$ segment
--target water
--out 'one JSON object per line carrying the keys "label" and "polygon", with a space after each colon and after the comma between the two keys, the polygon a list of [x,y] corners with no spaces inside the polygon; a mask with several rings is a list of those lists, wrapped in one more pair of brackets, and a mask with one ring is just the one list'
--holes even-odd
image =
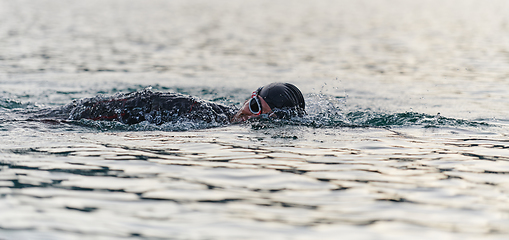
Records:
{"label": "water", "polygon": [[[159,1],[0,1],[0,215],[0,239],[412,239],[506,239],[509,235],[509,176],[508,131],[509,7],[507,1],[376,1]],[[54,121],[29,118],[42,109],[61,107],[75,99],[144,90],[177,92],[224,104],[239,106],[258,87],[275,81],[292,82],[305,94],[308,116],[278,121],[263,120],[234,125],[211,125],[193,122],[156,125],[145,123],[133,125],[90,120]]]}

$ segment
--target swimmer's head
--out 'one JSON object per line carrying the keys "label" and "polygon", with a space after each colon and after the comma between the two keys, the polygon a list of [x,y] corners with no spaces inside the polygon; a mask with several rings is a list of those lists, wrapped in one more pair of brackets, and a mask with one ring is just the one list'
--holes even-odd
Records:
{"label": "swimmer's head", "polygon": [[232,122],[239,122],[244,121],[250,118],[256,117],[262,114],[266,114],[271,117],[282,118],[290,117],[295,115],[300,116],[305,114],[305,102],[302,94],[298,88],[292,84],[288,83],[271,83],[271,84],[261,87],[254,91],[250,99],[247,100],[242,107],[232,119]]}

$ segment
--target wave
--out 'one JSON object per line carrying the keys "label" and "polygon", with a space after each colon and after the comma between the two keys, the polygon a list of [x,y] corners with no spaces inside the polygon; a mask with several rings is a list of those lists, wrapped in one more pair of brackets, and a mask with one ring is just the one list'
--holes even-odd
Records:
{"label": "wave", "polygon": [[0,109],[6,109],[10,110],[17,109],[23,109],[34,108],[35,106],[35,105],[29,102],[22,102],[18,100],[14,100],[9,98],[0,98]]}
{"label": "wave", "polygon": [[443,117],[439,114],[435,115],[413,112],[395,113],[373,112],[369,110],[359,110],[357,111],[342,113],[330,113],[314,115],[310,115],[300,118],[297,117],[290,120],[284,120],[260,119],[252,123],[252,127],[256,129],[271,128],[286,125],[293,125],[310,127],[315,128],[371,128],[412,127],[434,128],[447,127],[485,127],[490,126],[488,123]]}

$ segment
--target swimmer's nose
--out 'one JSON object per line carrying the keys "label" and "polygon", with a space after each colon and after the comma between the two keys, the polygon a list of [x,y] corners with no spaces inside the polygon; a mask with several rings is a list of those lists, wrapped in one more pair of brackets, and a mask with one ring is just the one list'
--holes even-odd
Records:
{"label": "swimmer's nose", "polygon": [[236,114],[233,118],[232,116],[231,122],[233,123],[237,123],[245,121],[249,119],[250,117],[250,116],[243,114]]}
{"label": "swimmer's nose", "polygon": [[247,120],[254,115],[250,112],[248,102],[246,101],[241,109],[232,117],[231,122],[231,123],[235,123],[242,122]]}

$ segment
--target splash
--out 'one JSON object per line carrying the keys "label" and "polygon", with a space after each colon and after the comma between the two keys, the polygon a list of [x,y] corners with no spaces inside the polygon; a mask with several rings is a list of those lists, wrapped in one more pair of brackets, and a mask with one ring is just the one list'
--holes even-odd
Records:
{"label": "splash", "polygon": [[103,131],[185,131],[205,129],[226,126],[226,125],[221,123],[215,122],[209,122],[193,120],[183,117],[181,118],[177,118],[172,121],[161,124],[155,124],[145,121],[135,124],[125,124],[120,122],[114,121],[97,121],[88,119],[84,119],[68,121],[68,123],[84,127],[98,130]]}

